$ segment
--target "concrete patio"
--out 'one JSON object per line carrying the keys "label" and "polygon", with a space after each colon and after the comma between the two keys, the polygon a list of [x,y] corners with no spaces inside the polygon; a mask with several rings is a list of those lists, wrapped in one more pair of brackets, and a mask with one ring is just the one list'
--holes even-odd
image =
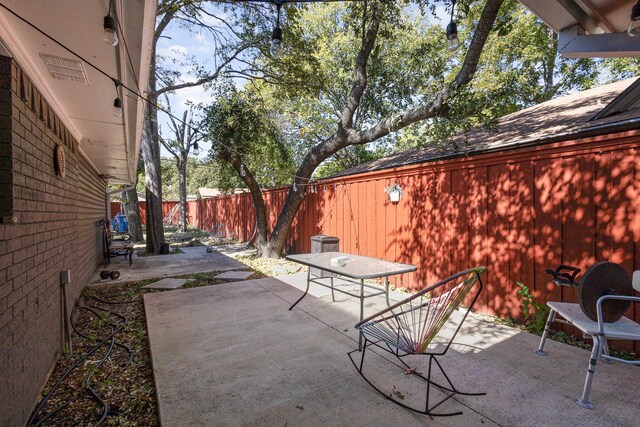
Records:
{"label": "concrete patio", "polygon": [[[636,399],[640,394],[640,370],[630,366],[598,364],[591,399],[596,406],[594,411],[583,410],[573,402],[581,393],[589,355],[587,351],[556,342],[547,342],[548,357],[534,356],[539,337],[474,316],[468,320],[446,357],[441,359],[455,384],[464,391],[485,391],[487,396],[458,396],[441,406],[442,411],[463,411],[464,415],[448,418],[431,418],[415,414],[390,402],[367,385],[350,362],[347,352],[357,348],[357,334],[353,327],[358,319],[358,300],[336,293],[336,302],[331,302],[330,290],[312,285],[310,294],[290,312],[287,307],[301,295],[306,275],[300,274],[145,295],[145,306],[161,422],[165,425],[418,425],[455,425],[636,426],[640,415]],[[382,372],[374,377],[410,402],[423,399],[423,386],[378,354],[367,353],[367,372]],[[371,313],[384,304],[382,296],[366,300],[365,313]]]}
{"label": "concrete patio", "polygon": [[[205,246],[196,246],[192,247],[180,247],[182,253],[176,254],[138,257],[136,253],[145,249],[135,249],[130,267],[126,256],[118,256],[110,259],[110,264],[105,267],[101,265],[95,272],[90,282],[92,284],[102,284],[107,285],[153,278],[162,278],[190,274],[247,269],[248,267],[232,258],[217,251],[207,254]],[[100,274],[101,270],[115,270],[120,272],[120,278],[116,280],[100,280]],[[244,245],[229,245],[233,252],[242,252]]]}

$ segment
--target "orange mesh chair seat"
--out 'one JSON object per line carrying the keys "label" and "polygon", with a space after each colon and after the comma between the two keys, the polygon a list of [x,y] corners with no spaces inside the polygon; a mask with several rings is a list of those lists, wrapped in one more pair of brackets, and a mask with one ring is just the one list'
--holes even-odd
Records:
{"label": "orange mesh chair seat", "polygon": [[[355,325],[364,338],[363,346],[349,353],[350,359],[362,377],[377,391],[397,404],[413,411],[432,416],[449,416],[462,414],[462,412],[436,413],[432,411],[456,394],[471,395],[482,395],[486,393],[467,393],[459,391],[452,383],[437,357],[445,355],[480,294],[482,287],[481,277],[486,271],[486,267],[478,267],[463,271],[439,282],[367,318]],[[426,382],[426,403],[424,407],[416,408],[399,401],[392,392],[385,392],[371,381],[364,372],[364,364],[367,348],[372,346],[392,354],[407,368],[407,372],[415,375]],[[417,367],[412,367],[403,359],[412,355],[421,355],[428,356],[427,374],[420,373]],[[430,389],[431,385],[444,393],[445,397],[436,403],[430,404]],[[442,374],[447,385],[438,384],[431,379],[434,363]],[[360,360],[358,364],[354,359],[354,355],[360,351]],[[466,302],[467,306],[459,313],[453,315]]]}

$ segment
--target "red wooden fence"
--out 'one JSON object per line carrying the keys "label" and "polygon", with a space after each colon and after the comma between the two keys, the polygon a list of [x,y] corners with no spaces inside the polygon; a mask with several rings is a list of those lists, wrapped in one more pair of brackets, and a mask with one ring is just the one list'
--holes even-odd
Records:
{"label": "red wooden fence", "polygon": [[[198,203],[195,201],[187,201],[187,223],[194,226],[198,224]],[[175,206],[180,203],[177,201],[165,201],[162,205],[162,212],[163,218],[167,216]],[[139,209],[142,225],[146,224],[146,201],[139,201]],[[118,202],[111,202],[111,217],[113,218],[117,213],[121,211],[121,204]],[[177,225],[178,221],[178,213],[176,212],[171,218],[171,225]]]}
{"label": "red wooden fence", "polygon": [[[374,172],[319,182],[315,193],[309,192],[297,216],[289,241],[290,252],[310,251],[310,237],[316,233],[339,236],[341,251],[419,265],[417,272],[396,278],[395,285],[417,290],[439,279],[470,266],[487,265],[489,270],[479,309],[490,314],[518,317],[520,313],[516,281],[524,282],[542,300],[577,301],[576,289],[560,289],[551,284],[544,270],[562,263],[576,265],[584,269],[601,260],[609,260],[623,265],[628,272],[640,268],[640,164],[637,160],[640,149],[640,131],[584,139]],[[242,239],[248,239],[253,232],[255,217],[249,193],[199,201],[200,228],[210,228],[213,223],[225,223]],[[277,189],[264,192],[271,227],[282,207],[287,189]],[[403,188],[403,198],[395,205],[388,201],[384,188],[395,182]],[[640,320],[640,307],[631,316]]]}
{"label": "red wooden fence", "polygon": [[[601,260],[609,260],[623,265],[628,272],[640,268],[640,149],[640,130],[610,135],[391,169],[318,182],[315,193],[309,191],[298,213],[288,240],[288,252],[306,252],[310,250],[310,237],[316,233],[340,237],[340,251],[415,264],[419,267],[417,272],[396,278],[394,284],[410,289],[420,289],[439,279],[471,266],[486,265],[489,269],[478,310],[494,315],[520,317],[520,302],[515,294],[518,280],[528,286],[540,300],[577,302],[576,289],[558,288],[551,284],[544,270],[562,263],[576,265],[584,269]],[[191,203],[188,211],[200,229],[210,229],[214,223],[223,223],[242,240],[248,240],[254,232],[255,216],[250,194],[235,194]],[[274,225],[286,197],[287,188],[264,191],[270,227]],[[403,188],[403,197],[397,205],[389,202],[383,189],[395,182]],[[640,321],[640,306],[630,316]],[[162,211],[171,209],[169,203]]]}

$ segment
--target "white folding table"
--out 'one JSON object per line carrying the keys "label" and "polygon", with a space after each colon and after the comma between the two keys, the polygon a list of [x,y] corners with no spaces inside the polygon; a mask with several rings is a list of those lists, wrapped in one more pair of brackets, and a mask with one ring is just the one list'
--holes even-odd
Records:
{"label": "white folding table", "polygon": [[[307,295],[310,283],[314,283],[331,289],[334,299],[334,290],[360,299],[360,321],[363,320],[364,302],[365,298],[381,295],[386,295],[387,306],[389,302],[389,277],[395,275],[416,271],[417,267],[413,265],[394,262],[368,257],[338,252],[323,252],[292,255],[285,256],[288,260],[309,266],[305,293],[295,302],[290,306],[289,311],[293,308]],[[334,286],[333,277],[312,277],[310,268],[315,268],[332,273],[350,282],[360,285],[360,293],[354,293]],[[384,277],[384,289],[364,283],[366,279],[376,279]],[[343,262],[334,266],[331,261],[342,258]],[[365,289],[373,291],[365,294]]]}

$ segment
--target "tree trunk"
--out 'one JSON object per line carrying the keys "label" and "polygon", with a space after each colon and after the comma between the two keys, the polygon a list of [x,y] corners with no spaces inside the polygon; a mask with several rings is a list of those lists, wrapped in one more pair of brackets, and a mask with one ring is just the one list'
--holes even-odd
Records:
{"label": "tree trunk", "polygon": [[256,243],[257,255],[262,257],[268,242],[268,233],[269,233],[267,221],[267,211],[261,189],[249,171],[246,171],[245,182],[248,186],[250,190],[256,214],[256,218],[257,234],[258,234]]}
{"label": "tree trunk", "polygon": [[[164,237],[162,207],[161,171],[160,160],[160,149],[157,139],[157,124],[156,120],[157,110],[151,102],[148,106],[148,114],[154,116],[146,118],[148,126],[142,141],[142,151],[145,169],[146,211],[146,251],[150,253],[159,254],[161,246],[164,242]],[[154,134],[156,138],[152,138]]]}
{"label": "tree trunk", "polygon": [[223,160],[229,162],[239,175],[240,175],[247,186],[249,188],[256,214],[256,223],[258,236],[256,243],[257,255],[263,257],[278,258],[279,254],[273,257],[272,252],[268,246],[268,235],[269,233],[267,221],[267,211],[262,192],[262,190],[249,169],[242,166],[242,160],[239,155],[232,156],[229,151],[224,150],[218,155]]}
{"label": "tree trunk", "polygon": [[[304,181],[297,182],[298,178],[295,178],[296,182],[296,190],[292,186],[288,192],[285,204],[280,213],[274,230],[269,239],[259,252],[259,256],[266,258],[279,258],[283,253],[287,238],[291,230],[292,225],[299,208],[304,199],[306,188],[304,185],[300,185]],[[298,176],[303,177],[305,176],[298,173]]]}
{"label": "tree trunk", "polygon": [[149,74],[149,101],[147,105],[144,131],[141,145],[145,171],[146,223],[146,251],[150,253],[159,254],[161,246],[165,241],[164,236],[162,209],[162,190],[160,156],[160,146],[158,138],[157,107],[158,98],[156,92],[156,54],[155,49],[156,45],[154,42],[151,58]]}
{"label": "tree trunk", "polygon": [[265,250],[268,250],[268,235],[267,214],[266,205],[265,205],[261,190],[259,190],[257,194],[251,191],[252,197],[254,204],[256,215],[257,238],[256,243],[257,255],[261,257],[265,256]]}
{"label": "tree trunk", "polygon": [[144,238],[142,230],[139,206],[139,202],[136,189],[132,188],[124,193],[124,208],[128,221],[129,234],[133,242],[144,242]]}
{"label": "tree trunk", "polygon": [[187,232],[187,221],[186,217],[187,205],[187,193],[186,184],[187,164],[186,157],[182,160],[178,159],[177,164],[179,172],[179,202],[180,200],[179,212],[178,231],[183,232]]}
{"label": "tree trunk", "polygon": [[356,61],[354,81],[345,106],[341,114],[336,133],[328,139],[312,148],[304,158],[294,178],[295,185],[290,188],[283,208],[268,242],[263,246],[261,256],[269,258],[278,257],[282,254],[295,217],[304,199],[306,188],[305,184],[322,161],[347,146],[369,143],[411,124],[440,115],[445,111],[449,97],[457,88],[469,84],[476,70],[478,62],[503,0],[487,0],[461,67],[451,84],[446,86],[430,101],[392,118],[384,118],[370,128],[363,130],[356,130],[353,126],[353,118],[367,85],[367,63],[377,37],[379,19],[377,3],[372,9],[368,28],[364,35]]}

